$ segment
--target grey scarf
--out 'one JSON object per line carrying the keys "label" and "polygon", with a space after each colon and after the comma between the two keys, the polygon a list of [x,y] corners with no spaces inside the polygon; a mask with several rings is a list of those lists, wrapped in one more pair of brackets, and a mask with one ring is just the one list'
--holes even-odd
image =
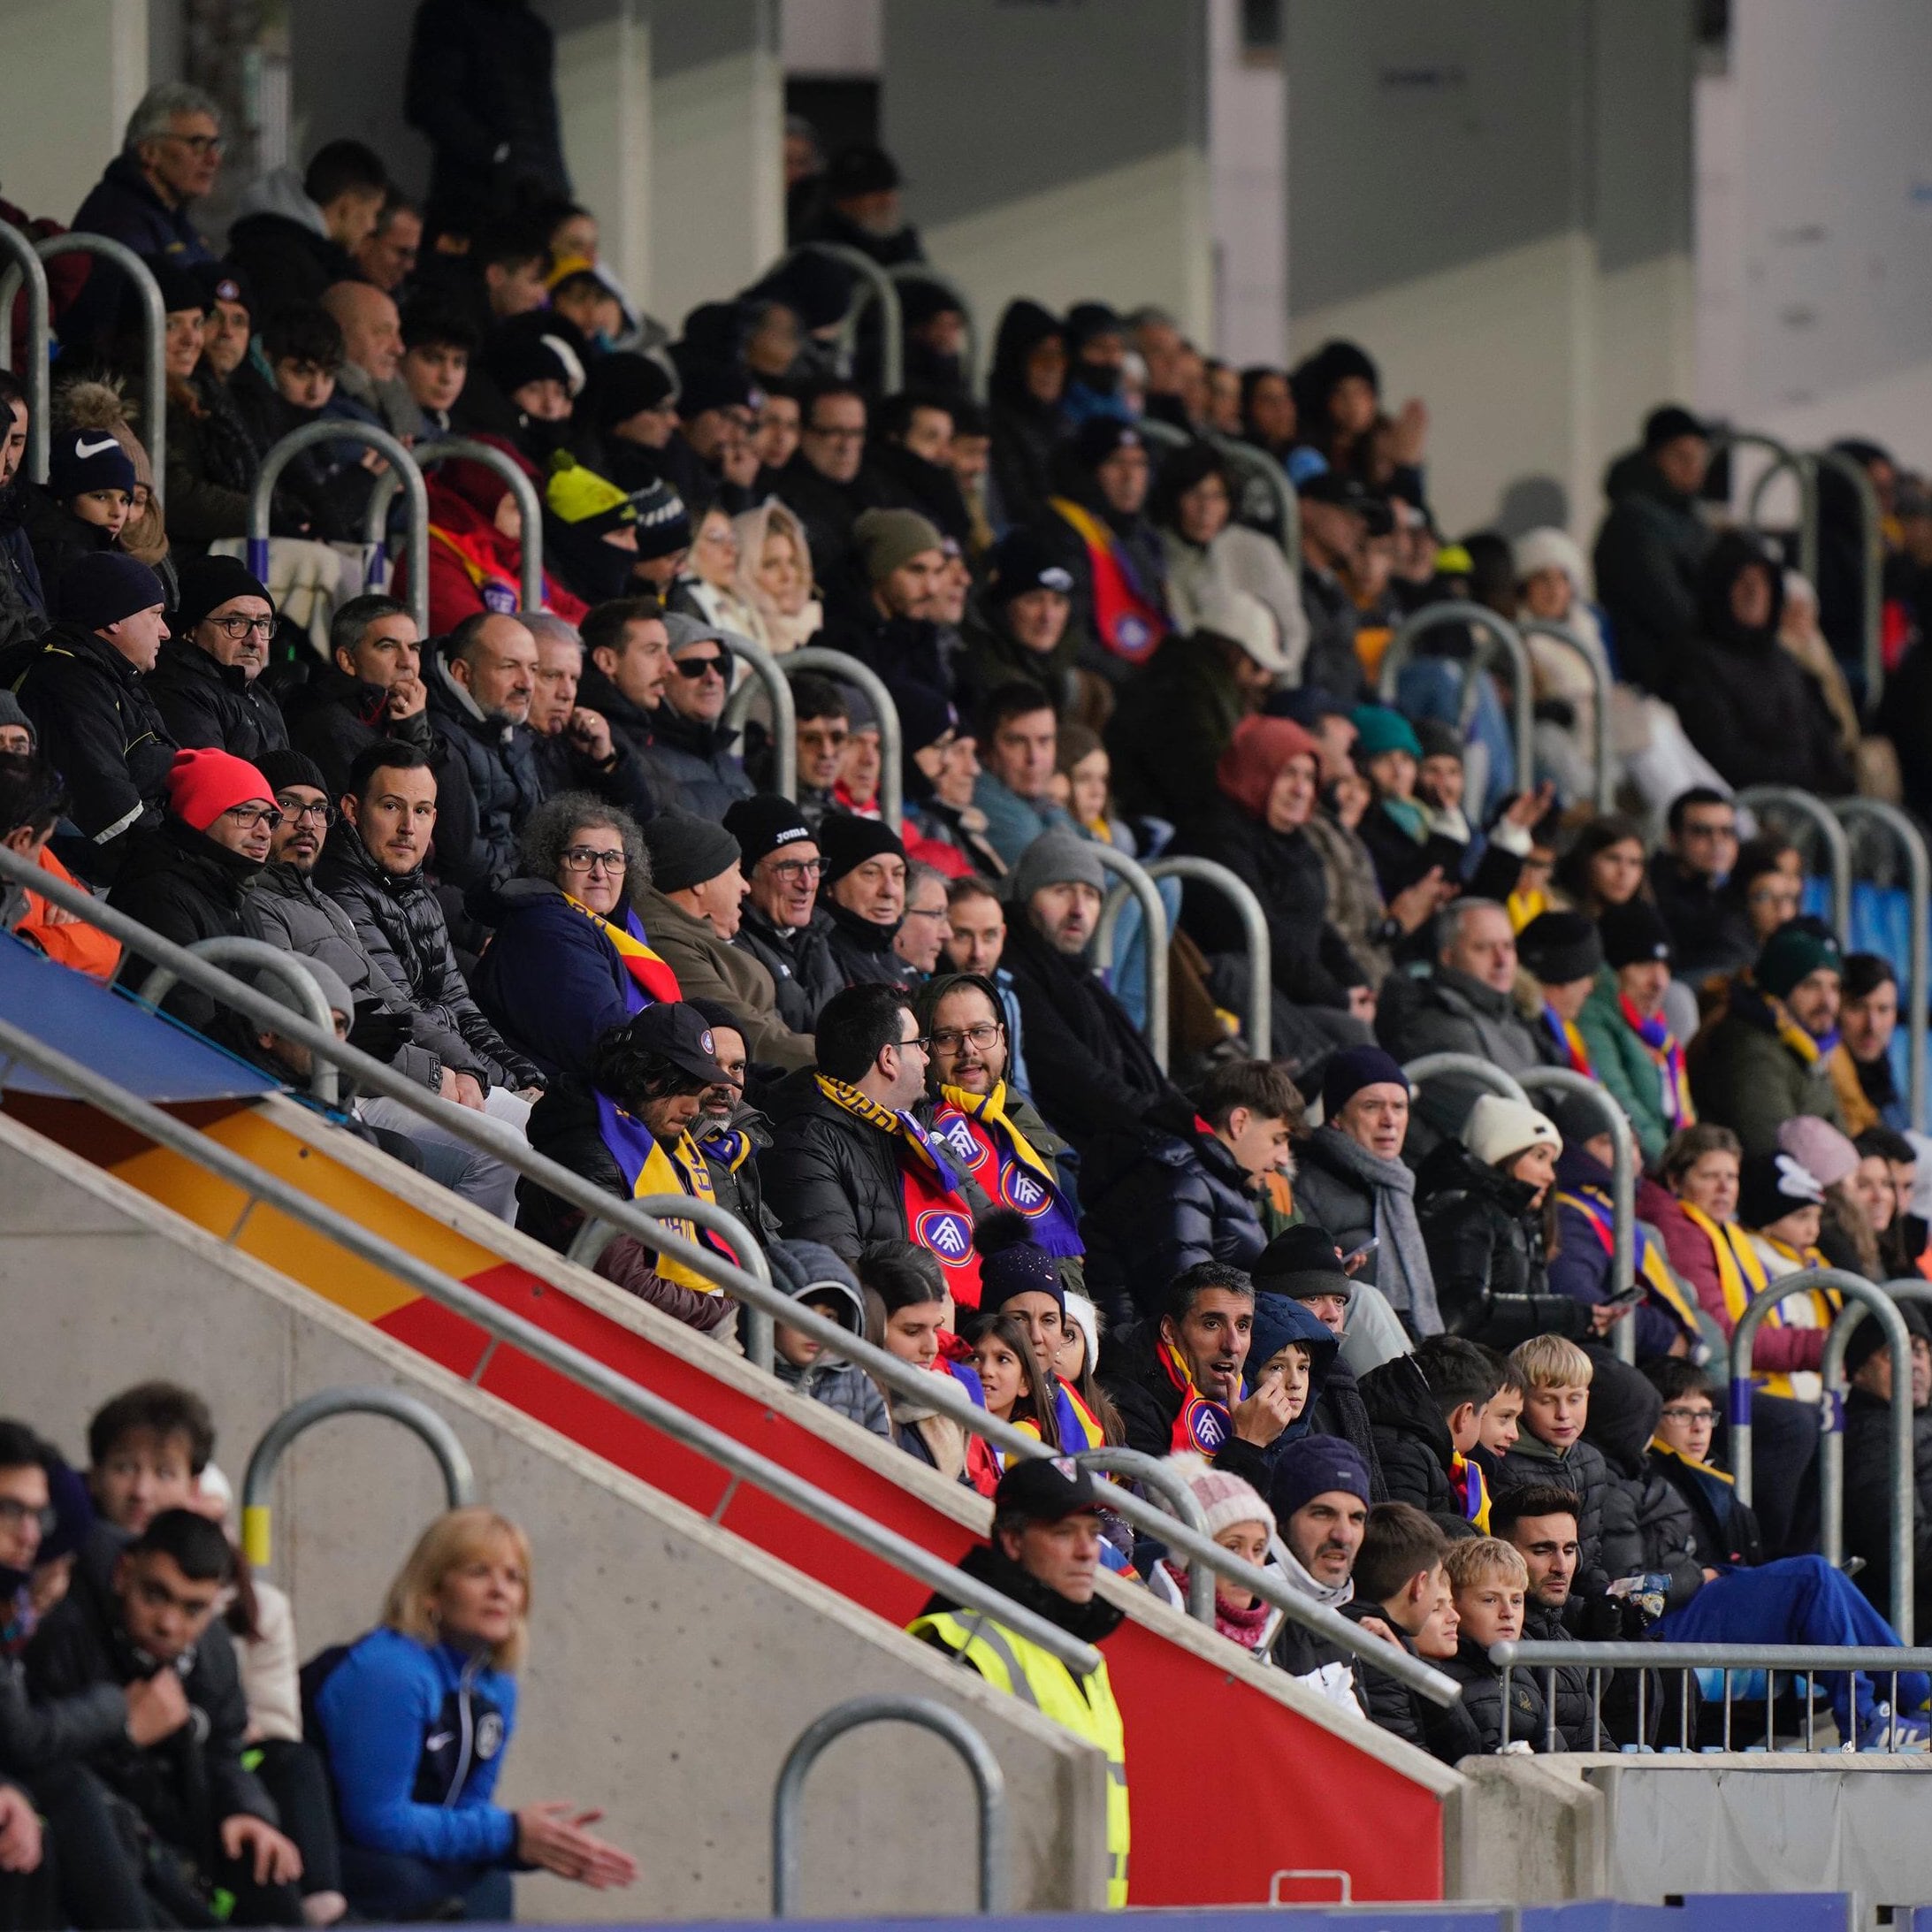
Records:
{"label": "grey scarf", "polygon": [[1376,1284],[1418,1335],[1425,1336],[1443,1332],[1431,1265],[1414,1210],[1415,1174],[1399,1159],[1384,1161],[1330,1125],[1318,1129],[1324,1155],[1371,1190],[1374,1204],[1374,1230],[1380,1245],[1376,1257]]}

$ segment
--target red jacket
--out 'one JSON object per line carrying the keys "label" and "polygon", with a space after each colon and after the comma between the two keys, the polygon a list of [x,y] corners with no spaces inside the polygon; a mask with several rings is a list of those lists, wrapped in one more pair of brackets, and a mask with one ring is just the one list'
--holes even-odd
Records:
{"label": "red jacket", "polygon": [[[433,474],[428,490],[431,516],[429,584],[430,629],[433,636],[445,636],[466,617],[488,610],[515,611],[521,601],[521,545],[502,535],[493,522],[465,498],[447,490]],[[573,624],[580,622],[589,607],[545,575],[543,607]],[[407,599],[410,560],[407,554],[398,564],[391,594]]]}

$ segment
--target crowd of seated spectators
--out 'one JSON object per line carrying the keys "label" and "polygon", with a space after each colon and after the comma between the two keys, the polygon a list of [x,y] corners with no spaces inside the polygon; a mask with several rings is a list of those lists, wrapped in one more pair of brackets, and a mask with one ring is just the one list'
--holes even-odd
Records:
{"label": "crowd of seated spectators", "polygon": [[[157,493],[135,421],[133,338],[98,267],[58,316],[50,471],[23,475],[29,391],[0,370],[0,840],[63,888],[105,900],[175,943],[243,935],[306,961],[350,1044],[477,1118],[458,1134],[387,1094],[348,1101],[340,1123],[561,1251],[586,1218],[520,1174],[520,1143],[615,1196],[683,1195],[739,1225],[670,1224],[723,1260],[748,1240],[796,1302],[1053,1447],[1172,1455],[1229,1549],[1466,1685],[1445,1714],[1264,1600],[1223,1589],[1223,1634],[1319,1694],[1450,1760],[1596,1724],[1626,1743],[1660,1701],[1624,1684],[1587,1714],[1584,1690],[1523,1675],[1503,1710],[1487,1647],[1527,1632],[1893,1640],[1884,1622],[1888,1355],[1869,1319],[1853,1334],[1845,1545],[1855,1584],[1816,1556],[1819,1368],[1838,1298],[1785,1300],[1757,1332],[1756,1511],[1722,1469],[1724,1350],[1745,1307],[1775,1280],[1814,1265],[1930,1276],[1928,1144],[1909,1114],[1894,963],[1809,912],[1802,854],[1733,795],[1759,781],[1932,804],[1921,732],[1911,728],[1932,648],[1932,487],[1859,444],[1886,515],[1882,704],[1864,687],[1857,583],[1835,567],[1814,587],[1703,498],[1715,435],[1674,403],[1611,469],[1592,556],[1558,531],[1440,530],[1430,506],[1426,411],[1386,404],[1374,363],[1332,341],[1292,368],[1226,368],[1157,310],[1013,301],[994,334],[987,401],[971,393],[961,317],[939,282],[909,284],[904,315],[913,386],[882,394],[875,340],[840,359],[851,271],[798,254],[674,338],[619,288],[538,114],[505,143],[522,161],[480,168],[443,79],[412,65],[410,109],[438,149],[424,210],[357,142],[256,183],[218,256],[193,224],[213,180],[220,124],[192,89],[157,89],[75,222],[129,241],[152,265],[168,315],[167,471]],[[610,1877],[615,1856],[528,1829],[478,1789],[429,1834],[342,1800],[358,1837],[305,1847],[237,1775],[251,1911],[380,1900],[384,1916],[460,1897],[478,1913],[517,1857]],[[174,1615],[238,1586],[233,1559],[172,1509],[57,1614],[30,1585],[27,1680],[78,1698],[113,1650],[114,1577],[161,1570]],[[988,1496],[1005,1460],[951,1412],[881,1386],[818,1334],[781,1323],[776,1371],[859,1428]],[[447,431],[487,444],[541,505],[538,530],[499,470],[469,459],[429,470],[429,636],[400,584],[363,581],[363,520],[384,464],[355,426],[421,448]],[[1253,893],[1269,936],[1269,984],[1252,984],[1245,936],[1210,889],[1167,885],[1170,1062],[1147,1044],[1147,931],[1130,905],[1098,963],[1114,855],[1218,861]],[[1425,605],[1470,602],[1569,627],[1613,674],[1534,633],[1535,769],[1518,769],[1495,670],[1465,624],[1432,632],[1380,697],[1377,667],[1402,620]],[[799,238],[917,263],[896,176],[878,150],[797,153],[791,212]],[[347,1736],[384,1671],[422,1674],[422,1552],[315,1707],[348,1741],[326,1746],[339,1781],[367,1741]],[[627,1233],[596,1255],[597,1271],[723,1348],[743,1347],[738,1309],[705,1273]],[[801,672],[792,681],[792,797],[778,790],[778,729],[750,661],[816,644],[882,681],[898,719],[902,823],[883,816],[886,741],[867,690]],[[24,883],[6,882],[0,925],[60,965],[124,988],[149,970],[119,945]],[[164,1011],[294,1087],[311,1051],[177,982]],[[1592,1083],[1546,1106],[1403,1067],[1439,1051],[1520,1075],[1562,1068]],[[248,497],[269,448],[293,427],[342,424],[279,472],[265,578],[244,560]],[[1095,1558],[1180,1601],[1187,1568],[1110,1523]],[[1299,577],[1246,485],[1256,461],[1298,493]],[[1638,1168],[1631,1279],[1616,1272],[1614,1108]],[[434,1547],[488,1550],[527,1586],[528,1552],[507,1526],[470,1523]],[[1932,1458],[1921,1456],[1919,1615],[1932,1614]],[[1594,806],[1595,706],[1608,703],[1617,810]],[[1932,1340],[1913,1307],[1913,1405],[1932,1440]],[[514,1713],[511,1634],[489,1638],[500,1714]],[[542,609],[522,607],[525,546],[541,545]],[[1239,1016],[1267,1004],[1272,1050],[1257,1058]],[[1923,1741],[1923,1684],[1894,1712]],[[1824,557],[1837,560],[1843,505],[1826,504]],[[57,1653],[78,1607],[107,1621]]]}

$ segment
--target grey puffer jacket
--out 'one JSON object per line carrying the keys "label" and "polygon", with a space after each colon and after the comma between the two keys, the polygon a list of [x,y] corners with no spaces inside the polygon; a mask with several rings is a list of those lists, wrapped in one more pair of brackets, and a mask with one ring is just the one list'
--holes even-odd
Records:
{"label": "grey puffer jacket", "polygon": [[[824,1244],[810,1240],[772,1242],[767,1249],[775,1286],[796,1302],[831,1303],[829,1317],[855,1336],[864,1333],[865,1305],[859,1284],[843,1260]],[[782,1324],[779,1347],[775,1355],[775,1371],[780,1381],[889,1441],[893,1435],[884,1394],[864,1371],[835,1355],[822,1354],[804,1365],[787,1360]]]}
{"label": "grey puffer jacket", "polygon": [[[1438,964],[1419,975],[1394,974],[1383,988],[1377,1019],[1377,1037],[1387,1051],[1403,1064],[1427,1054],[1447,1051],[1472,1054],[1517,1075],[1545,1063],[1545,1055],[1532,1029],[1518,1012],[1511,993],[1497,991],[1468,974]],[[1452,1078],[1431,1081],[1418,1098],[1409,1154],[1412,1159],[1430,1150],[1437,1138],[1456,1134],[1481,1088],[1471,1083]]]}

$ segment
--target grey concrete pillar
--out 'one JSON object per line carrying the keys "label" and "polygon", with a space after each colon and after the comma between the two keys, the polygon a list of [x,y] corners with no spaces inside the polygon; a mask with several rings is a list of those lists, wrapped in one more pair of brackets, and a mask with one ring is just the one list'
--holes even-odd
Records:
{"label": "grey concrete pillar", "polygon": [[125,124],[149,84],[149,0],[0,0],[0,66],[4,72],[5,197],[34,214],[67,223],[120,144]]}

